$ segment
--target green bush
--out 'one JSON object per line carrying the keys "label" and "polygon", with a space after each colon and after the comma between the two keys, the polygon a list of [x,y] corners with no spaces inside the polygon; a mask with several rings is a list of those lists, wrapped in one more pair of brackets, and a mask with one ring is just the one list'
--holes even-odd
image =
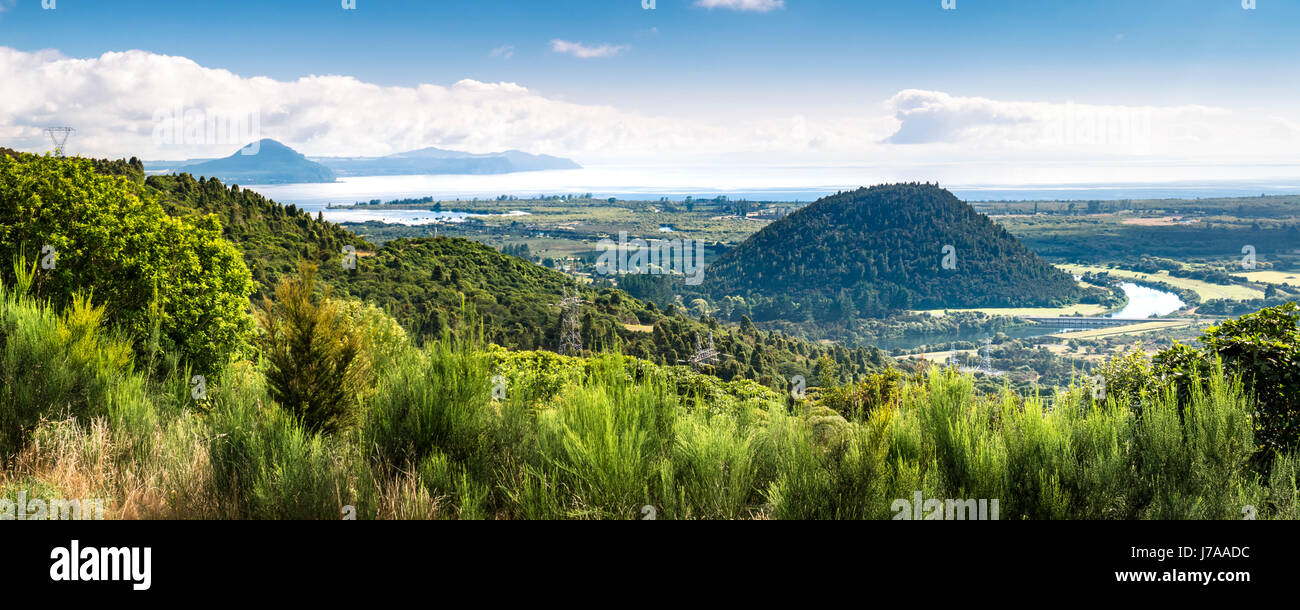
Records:
{"label": "green bush", "polygon": [[1267,460],[1276,452],[1287,453],[1300,449],[1300,328],[1296,325],[1300,317],[1300,307],[1291,302],[1226,321],[1207,330],[1201,340],[1207,351],[1221,359],[1224,367],[1230,374],[1240,376],[1251,389],[1255,405],[1255,436],[1259,446],[1261,460]]}
{"label": "green bush", "polygon": [[213,406],[207,417],[209,458],[216,515],[225,518],[278,519],[341,519],[344,505],[353,505],[361,515],[369,514],[372,508],[358,503],[362,496],[354,487],[355,449],[337,439],[307,431],[292,415],[261,397],[257,386],[242,386],[230,379],[231,390],[224,390],[218,385],[212,398]]}
{"label": "green bush", "polygon": [[746,517],[755,512],[757,466],[754,457],[752,436],[736,418],[730,415],[711,415],[702,408],[676,420],[671,458],[672,475],[671,483],[663,497],[665,515],[676,518],[734,519]]}
{"label": "green bush", "polygon": [[589,380],[561,395],[555,407],[542,411],[538,417],[541,467],[537,474],[551,473],[550,487],[565,494],[563,504],[566,517],[625,519],[639,517],[643,505],[657,504],[654,480],[661,477],[661,464],[669,459],[673,441],[672,434],[678,401],[675,391],[660,379],[639,383],[628,380],[620,357],[601,356],[594,361],[595,370]]}
{"label": "green bush", "polygon": [[284,277],[276,290],[276,300],[268,303],[258,317],[263,331],[258,340],[269,364],[267,379],[272,397],[310,432],[333,432],[351,427],[357,421],[361,398],[370,389],[371,361],[363,351],[363,330],[372,330],[359,325],[341,309],[340,304],[327,296],[313,296],[316,267],[305,264],[296,277]]}
{"label": "green bush", "polygon": [[366,449],[383,465],[390,468],[402,468],[418,464],[438,450],[458,464],[480,459],[486,449],[484,443],[491,423],[492,379],[493,373],[479,335],[469,332],[458,335],[445,331],[442,339],[424,349],[400,358],[381,378],[374,400],[363,425],[362,436]]}
{"label": "green bush", "polygon": [[59,419],[71,416],[86,420],[143,403],[145,399],[143,381],[131,371],[132,354],[130,344],[105,327],[105,307],[92,305],[87,297],[75,294],[64,312],[58,315],[53,307],[0,283],[0,457],[24,445],[25,433],[42,419]]}
{"label": "green bush", "polygon": [[[252,327],[248,301],[253,285],[240,253],[223,238],[216,216],[177,218],[167,216],[151,191],[123,177],[99,175],[89,159],[25,156],[0,158],[0,262],[24,255],[39,255],[43,264],[37,273],[34,291],[60,309],[71,302],[75,293],[85,293],[104,306],[112,323],[126,330],[141,355],[146,355],[155,324],[160,350],[179,353],[201,372],[213,372],[247,344]],[[4,273],[4,281],[17,279]],[[152,317],[151,304],[158,305]]]}

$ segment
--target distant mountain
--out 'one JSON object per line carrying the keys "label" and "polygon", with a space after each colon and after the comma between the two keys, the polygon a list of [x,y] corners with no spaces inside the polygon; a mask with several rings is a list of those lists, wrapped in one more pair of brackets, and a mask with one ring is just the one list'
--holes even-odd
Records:
{"label": "distant mountain", "polygon": [[307,157],[275,140],[265,139],[247,147],[253,154],[244,154],[243,149],[222,159],[191,159],[184,161],[153,161],[146,163],[146,170],[152,174],[185,172],[200,176],[215,176],[228,183],[259,184],[334,182],[336,176],[378,176],[432,174],[493,174],[560,169],[581,169],[580,165],[569,159],[546,155],[537,155],[515,150],[494,153],[476,154],[430,147],[379,157]]}
{"label": "distant mountain", "polygon": [[1077,302],[1084,292],[1072,278],[1038,257],[1000,226],[938,186],[914,183],[876,186],[825,197],[759,231],[707,267],[703,288],[717,300],[733,294],[752,300],[773,318],[799,312],[821,319],[843,319],[857,315],[873,316],[895,310],[932,308],[1054,306]]}
{"label": "distant mountain", "polygon": [[279,142],[271,139],[263,139],[224,158],[183,165],[175,170],[199,176],[215,176],[228,183],[251,184],[305,183],[332,182],[336,180],[334,172],[325,166],[310,160],[302,154]]}
{"label": "distant mountain", "polygon": [[381,157],[317,157],[312,159],[329,168],[341,176],[439,174],[499,174],[517,172],[562,169],[581,169],[580,165],[569,159],[545,155],[536,155],[515,150],[496,153],[475,154],[429,147]]}

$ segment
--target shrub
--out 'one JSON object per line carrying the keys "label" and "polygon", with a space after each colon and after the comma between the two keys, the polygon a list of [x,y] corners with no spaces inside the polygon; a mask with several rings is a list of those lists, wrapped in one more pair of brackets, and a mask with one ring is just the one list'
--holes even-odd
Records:
{"label": "shrub", "polygon": [[304,264],[296,277],[284,277],[275,292],[275,301],[267,303],[259,317],[263,330],[259,342],[269,363],[267,375],[271,396],[310,432],[334,432],[351,426],[357,421],[360,398],[369,389],[370,361],[363,354],[363,335],[336,302],[326,295],[317,297],[312,294],[316,269],[313,265]]}
{"label": "shrub", "polygon": [[[143,355],[156,322],[161,350],[179,352],[199,370],[212,372],[246,345],[252,328],[247,302],[254,285],[238,251],[222,237],[216,216],[174,218],[167,215],[151,192],[123,177],[99,175],[91,160],[24,155],[16,158],[0,157],[0,260],[6,261],[25,253],[52,257],[53,268],[38,270],[35,291],[61,309],[79,292],[91,295],[110,312],[113,323],[125,329]],[[159,305],[151,319],[150,304]],[[54,249],[52,255],[42,251],[47,245]]]}
{"label": "shrub", "polygon": [[753,438],[732,415],[710,415],[706,410],[696,410],[676,420],[671,458],[671,483],[663,497],[665,515],[675,518],[732,519],[745,517],[755,505],[757,470],[753,453]]}
{"label": "shrub", "polygon": [[[278,406],[256,399],[257,386],[243,386],[228,380],[234,388],[225,391],[218,386],[208,418],[208,450],[217,515],[226,518],[282,519],[340,519],[344,505],[356,505],[358,494],[354,488],[352,472],[356,462],[347,444],[306,430],[297,419]],[[369,507],[357,506],[359,514],[369,514]]]}
{"label": "shrub", "polygon": [[641,506],[657,503],[654,480],[660,477],[662,462],[668,459],[672,446],[672,433],[677,406],[676,392],[660,379],[635,382],[628,379],[620,357],[601,356],[594,361],[595,369],[590,379],[561,395],[555,407],[541,412],[538,419],[541,467],[535,473],[539,477],[549,473],[551,488],[565,494],[565,515],[573,517],[626,519],[640,516]]}
{"label": "shrub", "polygon": [[77,294],[63,314],[57,314],[51,305],[37,301],[0,283],[0,457],[24,445],[25,432],[44,418],[59,419],[71,416],[87,420],[145,400],[143,381],[132,373],[130,344],[104,327],[105,307],[92,305],[88,297]]}
{"label": "shrub", "polygon": [[1229,320],[1208,329],[1201,339],[1208,351],[1222,360],[1224,368],[1231,374],[1239,376],[1251,387],[1255,403],[1255,434],[1263,460],[1277,452],[1288,453],[1300,448],[1300,329],[1297,325],[1300,309],[1292,302],[1245,315],[1236,320]]}
{"label": "shrub", "polygon": [[437,450],[455,462],[464,463],[480,456],[485,449],[483,442],[489,432],[493,374],[479,334],[469,331],[457,335],[446,329],[442,339],[400,359],[381,377],[374,401],[363,426],[362,436],[366,449],[380,464],[389,468],[402,468],[418,464]]}

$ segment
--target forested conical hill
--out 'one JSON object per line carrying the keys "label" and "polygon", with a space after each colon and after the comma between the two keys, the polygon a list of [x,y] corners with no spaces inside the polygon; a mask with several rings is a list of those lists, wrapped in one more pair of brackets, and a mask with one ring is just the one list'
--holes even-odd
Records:
{"label": "forested conical hill", "polygon": [[[710,331],[720,358],[702,369],[724,379],[751,378],[773,387],[783,387],[788,378],[801,373],[811,380],[818,372],[817,362],[824,356],[833,359],[846,379],[888,366],[888,358],[875,348],[854,348],[822,344],[757,329],[752,324],[727,325],[693,319],[673,307],[663,310],[618,290],[578,287],[570,276],[503,253],[480,243],[458,238],[398,239],[378,248],[341,227],[290,205],[286,207],[254,192],[210,178],[197,179],[187,174],[145,177],[139,161],[92,161],[98,173],[119,176],[141,185],[172,216],[215,215],[224,237],[240,250],[256,284],[253,302],[260,303],[284,274],[293,272],[301,259],[319,265],[318,279],[327,284],[336,296],[361,298],[386,310],[416,337],[436,336],[447,326],[459,324],[466,304],[475,308],[488,340],[513,349],[556,349],[559,343],[559,309],[554,305],[563,297],[565,286],[587,300],[580,321],[583,343],[591,350],[618,346],[627,354],[669,365],[679,364],[695,351],[697,335],[707,342]],[[343,269],[343,246],[352,246],[358,254],[355,269]],[[0,154],[21,157],[27,154],[0,150]]]}
{"label": "forested conical hill", "polygon": [[[705,287],[716,299],[735,294],[746,298],[826,301],[866,316],[907,308],[1057,306],[1078,300],[1082,292],[1072,278],[1039,258],[1000,226],[937,185],[911,183],[875,186],[825,197],[762,229],[706,268]],[[944,268],[944,256],[950,252],[951,269]]]}

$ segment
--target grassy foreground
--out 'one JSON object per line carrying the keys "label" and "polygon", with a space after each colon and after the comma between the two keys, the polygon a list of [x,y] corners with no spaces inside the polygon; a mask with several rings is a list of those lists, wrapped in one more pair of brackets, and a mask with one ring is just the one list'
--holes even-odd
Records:
{"label": "grassy foreground", "polygon": [[1264,479],[1250,465],[1256,449],[1249,404],[1239,385],[1218,372],[1180,410],[1173,396],[1142,397],[1141,409],[1095,400],[1083,387],[1042,399],[978,395],[970,378],[937,369],[864,393],[837,387],[797,402],[750,381],[724,382],[677,367],[662,367],[614,353],[574,359],[545,352],[511,352],[486,344],[478,335],[448,335],[423,347],[390,343],[374,385],[365,390],[357,420],[336,430],[310,431],[273,398],[264,362],[239,361],[227,366],[198,392],[183,366],[158,378],[135,373],[128,342],[103,328],[103,311],[82,299],[60,312],[17,289],[0,287],[0,473],[0,497],[105,498],[108,518],[204,518],[307,519],[372,518],[637,519],[650,504],[657,519],[889,519],[897,498],[999,499],[1001,519],[1241,518],[1252,506],[1260,518],[1297,518],[1296,462],[1279,456]]}

